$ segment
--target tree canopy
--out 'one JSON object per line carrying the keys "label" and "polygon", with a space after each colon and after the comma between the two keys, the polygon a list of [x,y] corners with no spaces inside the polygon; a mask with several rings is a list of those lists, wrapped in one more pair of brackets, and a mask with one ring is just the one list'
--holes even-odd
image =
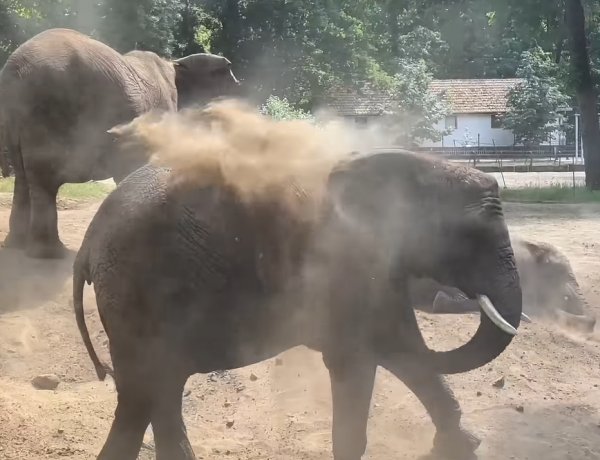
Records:
{"label": "tree canopy", "polygon": [[[522,57],[528,50],[537,49],[556,67],[555,75],[543,87],[526,94],[530,104],[535,95],[565,93],[572,107],[583,101],[579,68],[588,60],[591,85],[597,90],[600,80],[600,4],[594,0],[489,0],[245,0],[25,0],[0,0],[0,63],[21,43],[41,30],[52,27],[71,27],[89,34],[122,51],[138,48],[154,51],[166,57],[177,57],[194,52],[209,51],[227,56],[234,63],[234,72],[249,86],[260,105],[270,96],[276,96],[295,109],[310,110],[319,104],[330,89],[341,85],[360,86],[369,83],[398,90],[412,86],[421,90],[419,83],[399,80],[425,74],[436,78],[505,78],[528,72],[530,82],[546,80],[544,67],[524,69]],[[426,138],[434,118],[442,115],[440,110],[426,111],[432,101],[422,98],[409,103],[425,105],[409,109],[423,115],[425,122],[419,129]],[[585,23],[567,21],[575,3],[583,8]],[[573,34],[569,24],[574,24],[586,35],[578,35],[579,45],[571,46]],[[513,96],[514,115],[526,103]],[[585,56],[572,52],[582,48],[586,42]]]}
{"label": "tree canopy", "polygon": [[523,83],[516,86],[510,90],[508,98],[508,111],[503,122],[504,126],[513,132],[516,142],[526,145],[537,145],[548,140],[550,134],[559,127],[558,122],[564,115],[559,111],[568,107],[568,98],[562,90],[559,80],[559,69],[550,53],[545,52],[539,47],[522,52],[521,61],[515,76],[523,79]]}
{"label": "tree canopy", "polygon": [[[152,50],[164,56],[178,57],[194,52],[209,51],[225,55],[234,63],[236,73],[255,87],[262,103],[269,95],[284,97],[292,104],[308,109],[318,102],[328,88],[341,84],[354,85],[370,82],[391,81],[404,63],[422,61],[434,78],[474,78],[515,77],[520,64],[522,53],[536,46],[551,55],[557,65],[568,66],[570,56],[564,18],[564,0],[553,2],[542,0],[447,0],[439,2],[428,0],[130,0],[0,0],[0,63],[23,41],[44,29],[52,27],[71,27],[90,34],[123,52],[136,48]],[[590,0],[586,8],[592,70],[597,82],[600,74],[600,7]],[[569,84],[567,75],[559,82]],[[570,96],[575,97],[572,86]]]}

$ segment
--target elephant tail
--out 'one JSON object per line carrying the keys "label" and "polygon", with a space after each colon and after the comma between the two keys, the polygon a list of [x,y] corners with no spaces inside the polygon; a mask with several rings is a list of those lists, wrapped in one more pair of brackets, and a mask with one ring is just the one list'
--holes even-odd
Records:
{"label": "elephant tail", "polygon": [[74,263],[73,280],[73,305],[78,328],[89,356],[93,363],[98,377],[100,381],[104,381],[107,374],[114,378],[114,370],[109,366],[101,362],[93,346],[85,320],[84,312],[83,297],[84,283],[88,282],[87,257],[83,257],[81,249]]}

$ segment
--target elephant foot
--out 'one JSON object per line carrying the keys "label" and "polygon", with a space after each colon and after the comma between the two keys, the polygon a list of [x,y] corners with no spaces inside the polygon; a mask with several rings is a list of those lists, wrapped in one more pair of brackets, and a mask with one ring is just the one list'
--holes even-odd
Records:
{"label": "elephant foot", "polygon": [[67,249],[59,240],[58,242],[51,244],[47,244],[36,242],[31,242],[28,246],[26,250],[26,255],[31,258],[40,259],[63,259],[67,256],[69,251]]}
{"label": "elephant foot", "polygon": [[479,447],[481,440],[471,433],[461,428],[459,431],[441,432],[437,432],[434,439],[434,447],[430,453],[420,458],[420,460],[476,460],[477,456],[474,451]]}
{"label": "elephant foot", "polygon": [[3,243],[3,247],[13,249],[25,249],[27,244],[26,232],[9,232],[5,239]]}

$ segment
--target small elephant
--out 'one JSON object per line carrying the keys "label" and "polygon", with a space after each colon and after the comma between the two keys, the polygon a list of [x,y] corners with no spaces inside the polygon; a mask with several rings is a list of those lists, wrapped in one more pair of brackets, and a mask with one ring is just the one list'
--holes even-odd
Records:
{"label": "small elephant", "polygon": [[135,51],[123,55],[106,45],[74,30],[64,29],[49,29],[35,36],[18,47],[9,57],[0,74],[0,137],[7,148],[15,174],[15,184],[9,231],[4,246],[25,249],[28,256],[36,258],[61,258],[66,254],[58,233],[56,199],[61,184],[113,178],[117,183],[133,170],[145,163],[146,158],[115,154],[108,128],[131,120],[145,112],[159,110],[173,111],[191,104],[205,102],[217,96],[235,93],[239,84],[231,70],[231,63],[226,58],[210,54],[194,54],[171,62],[151,52]]}
{"label": "small elephant", "polygon": [[[452,460],[472,459],[480,441],[461,427],[461,408],[440,374],[466,372],[492,361],[509,345],[520,323],[522,292],[495,179],[481,172],[418,154],[404,152],[357,155],[341,161],[328,177],[325,196],[315,219],[300,219],[274,195],[251,201],[241,199],[234,186],[216,183],[199,186],[171,186],[173,171],[146,164],[128,176],[104,201],[91,222],[73,266],[73,301],[79,330],[100,379],[112,372],[119,397],[113,424],[98,459],[136,460],[147,425],[152,424],[158,460],[191,460],[195,458],[182,417],[182,392],[189,375],[246,366],[269,358],[299,344],[321,352],[331,378],[333,409],[333,455],[336,460],[360,460],[366,449],[368,415],[377,366],[382,365],[404,382],[423,403],[436,427],[433,455]],[[480,302],[483,312],[479,329],[465,345],[442,353],[428,348],[421,334],[406,288],[409,276],[426,275],[459,287]],[[108,337],[114,372],[98,360],[86,327],[83,306],[84,283],[94,285],[99,314]],[[295,194],[297,201],[311,200],[311,193]]]}
{"label": "small elephant", "polygon": [[[586,334],[592,333],[596,323],[596,314],[583,295],[567,256],[552,244],[512,236],[512,242],[523,291],[523,313],[529,317],[547,317],[565,327]],[[459,289],[448,286],[443,286],[431,279],[412,279],[411,284],[411,295],[415,307],[435,313],[460,313],[475,312],[479,310],[477,302],[471,300]]]}

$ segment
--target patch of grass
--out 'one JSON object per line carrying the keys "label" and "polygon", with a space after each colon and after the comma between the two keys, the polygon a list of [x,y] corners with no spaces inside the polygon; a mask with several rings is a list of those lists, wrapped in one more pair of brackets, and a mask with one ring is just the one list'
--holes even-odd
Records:
{"label": "patch of grass", "polygon": [[0,178],[0,193],[11,193],[13,192],[14,184],[14,178],[10,177],[8,178]]}
{"label": "patch of grass", "polygon": [[87,183],[75,184],[64,184],[59,191],[59,197],[62,198],[77,200],[82,200],[103,199],[112,191],[113,187],[105,183],[93,182],[85,182]]}
{"label": "patch of grass", "polygon": [[[95,181],[77,184],[64,184],[59,190],[59,198],[80,201],[86,201],[90,200],[101,199],[105,197],[109,194],[113,187],[108,184],[96,182]],[[14,186],[14,178],[0,178],[0,193],[12,193]]]}
{"label": "patch of grass", "polygon": [[575,186],[564,184],[557,184],[545,187],[539,187],[529,186],[524,188],[514,189],[501,189],[501,197],[503,201],[511,202],[554,203],[600,203],[600,191],[592,191],[583,186]]}

